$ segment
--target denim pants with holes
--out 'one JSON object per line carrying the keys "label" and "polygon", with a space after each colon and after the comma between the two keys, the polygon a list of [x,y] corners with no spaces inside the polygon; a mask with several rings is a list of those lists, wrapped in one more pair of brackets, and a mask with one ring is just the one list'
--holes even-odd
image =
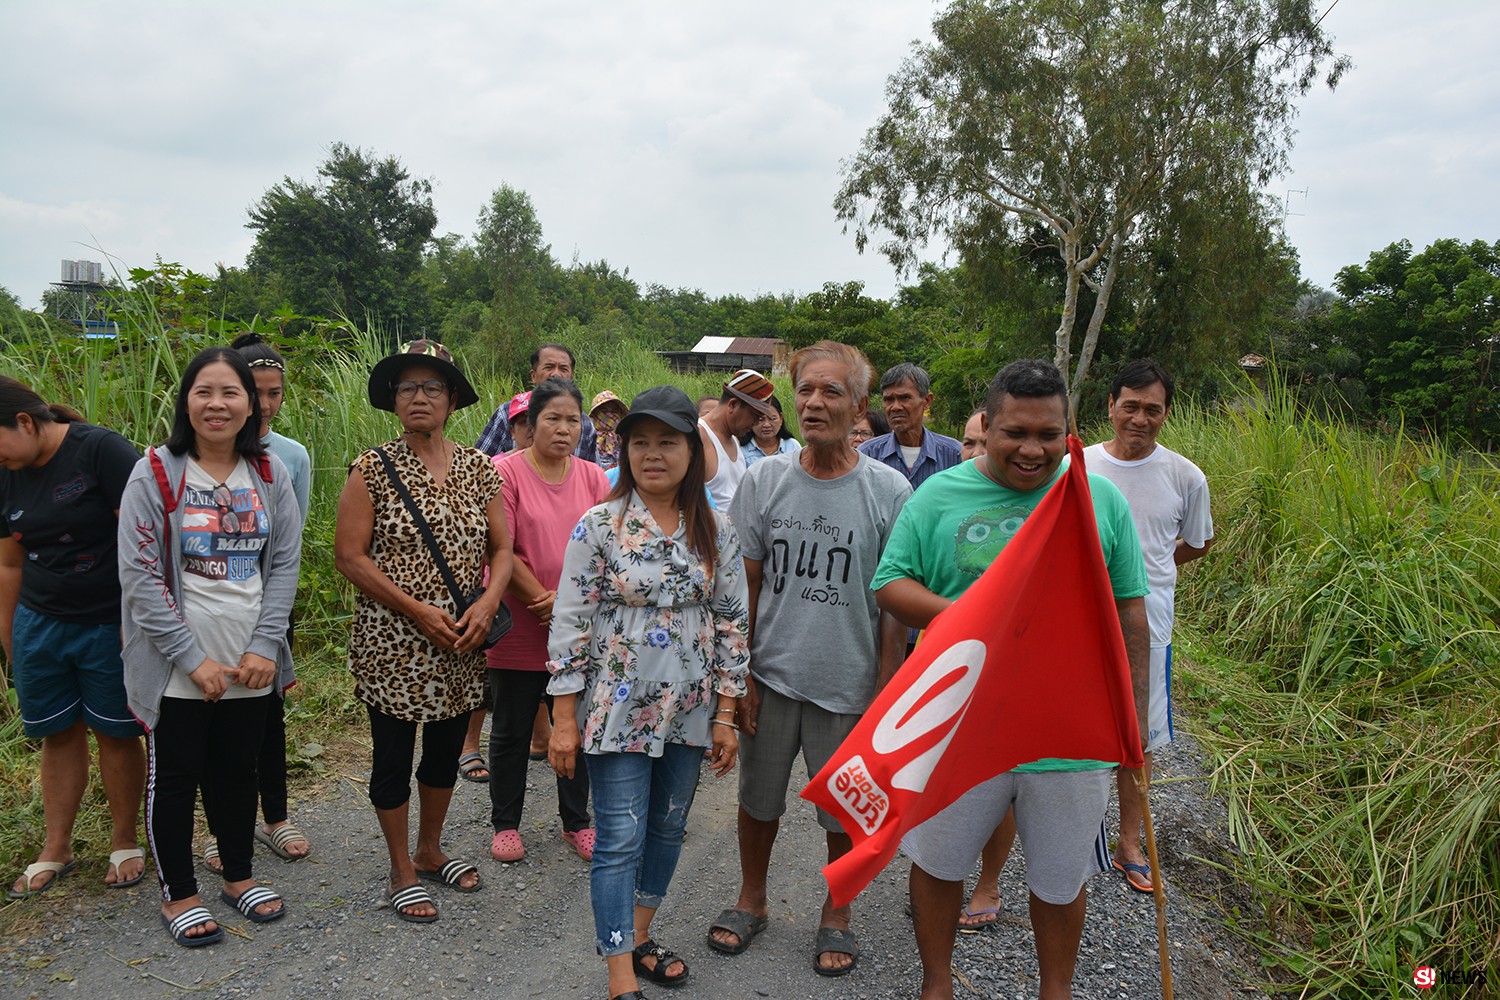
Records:
{"label": "denim pants with holes", "polygon": [[687,816],[695,795],[704,748],[669,742],[658,759],[643,753],[590,753],[588,763],[594,808],[596,839],[591,867],[590,890],[596,929],[596,950],[604,957],[632,952],[634,945],[634,907],[659,908],[679,860]]}

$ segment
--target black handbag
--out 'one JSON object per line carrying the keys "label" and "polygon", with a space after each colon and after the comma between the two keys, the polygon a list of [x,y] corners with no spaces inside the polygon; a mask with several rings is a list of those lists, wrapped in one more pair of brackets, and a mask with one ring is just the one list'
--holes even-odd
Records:
{"label": "black handbag", "polygon": [[[380,447],[373,449],[382,462],[393,486],[409,511],[416,526],[425,540],[433,556],[436,565],[455,603],[459,617],[483,595],[483,588],[476,588],[471,594],[463,594],[426,520],[405,485],[388,454]],[[511,612],[505,604],[501,603],[491,623],[487,637],[479,648],[484,651],[495,645],[511,628],[513,623]]]}

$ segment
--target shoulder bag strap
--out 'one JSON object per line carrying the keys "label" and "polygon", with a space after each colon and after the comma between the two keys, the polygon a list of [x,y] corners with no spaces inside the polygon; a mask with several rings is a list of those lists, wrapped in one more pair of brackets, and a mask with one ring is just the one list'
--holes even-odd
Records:
{"label": "shoulder bag strap", "polygon": [[430,526],[418,507],[389,456],[382,447],[372,449],[380,459],[393,486],[405,505],[432,554],[436,565],[455,603],[455,607],[460,614],[465,610],[467,601],[436,541]]}
{"label": "shoulder bag strap", "polygon": [[170,592],[172,588],[172,568],[174,564],[174,554],[172,550],[172,515],[178,507],[185,488],[186,467],[176,493],[172,492],[163,462],[154,447],[149,447],[147,453],[153,475],[163,501],[162,546],[162,555],[161,562],[164,582]]}

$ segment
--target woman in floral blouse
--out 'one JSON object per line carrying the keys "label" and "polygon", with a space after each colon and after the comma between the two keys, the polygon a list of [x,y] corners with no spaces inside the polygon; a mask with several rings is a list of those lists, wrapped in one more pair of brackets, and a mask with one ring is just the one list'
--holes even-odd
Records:
{"label": "woman in floral blouse", "polygon": [[711,768],[720,776],[732,769],[739,750],[733,708],[745,689],[748,660],[747,588],[738,539],[728,519],[708,506],[704,491],[704,460],[694,404],[676,388],[657,387],[638,395],[619,427],[621,446],[620,480],[607,500],[586,513],[570,536],[554,608],[549,647],[555,722],[548,757],[559,774],[572,775],[580,751],[587,753],[594,798],[596,838],[590,875],[598,954],[606,959],[611,1000],[640,998],[638,976],[672,987],[687,981],[688,967],[679,957],[651,941],[649,927],[675,869],[705,747],[711,746]]}

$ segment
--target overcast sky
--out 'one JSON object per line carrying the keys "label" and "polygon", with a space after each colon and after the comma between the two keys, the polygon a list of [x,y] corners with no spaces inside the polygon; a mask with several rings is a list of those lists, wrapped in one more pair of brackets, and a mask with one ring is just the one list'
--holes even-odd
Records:
{"label": "overcast sky", "polygon": [[[915,39],[928,37],[936,6],[923,0],[821,0],[700,3],[356,3],[301,2],[124,4],[97,0],[5,0],[0,5],[0,284],[34,307],[64,258],[112,259],[117,267],[148,266],[156,255],[210,274],[216,263],[242,264],[252,241],[245,210],[284,175],[311,180],[335,140],[398,156],[413,174],[433,179],[440,232],[472,234],[480,207],[502,182],[529,193],[556,259],[606,260],[640,282],[747,295],[817,290],[825,281],[862,280],[873,295],[889,296],[898,279],[878,253],[858,254],[831,211],[840,167],[884,108],[884,85]],[[1356,66],[1335,93],[1320,90],[1304,101],[1291,174],[1272,188],[1278,199],[1292,189],[1287,229],[1309,279],[1327,286],[1337,270],[1404,236],[1420,247],[1439,237],[1500,240],[1500,131],[1498,127],[1500,4],[1418,4],[1403,0],[1341,0],[1325,23]]]}

